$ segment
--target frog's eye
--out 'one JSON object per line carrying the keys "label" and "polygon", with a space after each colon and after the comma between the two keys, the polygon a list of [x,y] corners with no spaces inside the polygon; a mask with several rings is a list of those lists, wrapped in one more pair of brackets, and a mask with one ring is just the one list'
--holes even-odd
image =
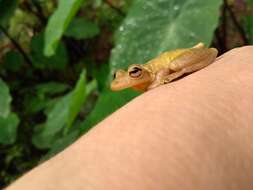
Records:
{"label": "frog's eye", "polygon": [[134,78],[137,78],[141,76],[142,74],[142,69],[138,67],[134,67],[130,69],[132,70],[129,71],[129,75]]}

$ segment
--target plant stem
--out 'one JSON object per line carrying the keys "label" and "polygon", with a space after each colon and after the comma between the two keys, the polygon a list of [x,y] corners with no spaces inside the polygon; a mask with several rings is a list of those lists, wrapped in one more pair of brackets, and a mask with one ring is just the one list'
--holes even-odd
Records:
{"label": "plant stem", "polygon": [[31,60],[24,50],[23,49],[15,39],[10,36],[5,28],[1,25],[0,24],[0,29],[3,33],[11,42],[15,47],[22,55],[24,58],[24,59],[27,63],[28,64],[32,67],[32,65],[33,65]]}

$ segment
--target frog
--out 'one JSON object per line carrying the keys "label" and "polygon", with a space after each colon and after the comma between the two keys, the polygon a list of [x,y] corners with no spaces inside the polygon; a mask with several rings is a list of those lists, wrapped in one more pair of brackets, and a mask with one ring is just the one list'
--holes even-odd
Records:
{"label": "frog", "polygon": [[146,63],[142,64],[133,64],[129,66],[127,70],[120,69],[115,72],[114,77],[110,85],[111,91],[117,91],[122,90],[127,88],[131,88],[138,91],[146,91],[171,82],[177,79],[181,78],[186,75],[202,69],[214,62],[218,54],[218,50],[215,48],[209,48],[205,46],[203,42],[199,42],[199,43],[192,47],[188,48],[172,50],[173,51],[166,51],[160,54]]}

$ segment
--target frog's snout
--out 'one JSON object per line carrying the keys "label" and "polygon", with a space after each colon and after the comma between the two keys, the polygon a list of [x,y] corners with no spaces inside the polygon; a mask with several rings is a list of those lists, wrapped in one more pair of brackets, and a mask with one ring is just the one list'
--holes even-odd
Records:
{"label": "frog's snout", "polygon": [[112,91],[118,91],[123,89],[126,88],[125,85],[122,84],[122,81],[120,81],[116,79],[115,79],[111,82],[110,87]]}
{"label": "frog's snout", "polygon": [[117,81],[113,80],[110,85],[111,90],[116,91],[120,89],[116,86],[119,86],[117,85]]}
{"label": "frog's snout", "polygon": [[110,86],[111,90],[116,91],[122,90],[128,88],[132,86],[134,81],[129,80],[128,76],[125,76],[121,77],[117,77],[111,82]]}

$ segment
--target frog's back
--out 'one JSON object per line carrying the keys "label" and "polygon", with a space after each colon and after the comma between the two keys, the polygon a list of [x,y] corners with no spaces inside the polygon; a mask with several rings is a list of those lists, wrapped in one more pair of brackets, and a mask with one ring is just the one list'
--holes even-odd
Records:
{"label": "frog's back", "polygon": [[147,63],[146,62],[145,67],[149,69],[150,70],[155,73],[161,70],[161,69],[168,68],[170,63],[176,58],[186,52],[190,50],[188,49],[176,49],[178,50],[169,51],[161,53],[159,56],[151,60]]}

